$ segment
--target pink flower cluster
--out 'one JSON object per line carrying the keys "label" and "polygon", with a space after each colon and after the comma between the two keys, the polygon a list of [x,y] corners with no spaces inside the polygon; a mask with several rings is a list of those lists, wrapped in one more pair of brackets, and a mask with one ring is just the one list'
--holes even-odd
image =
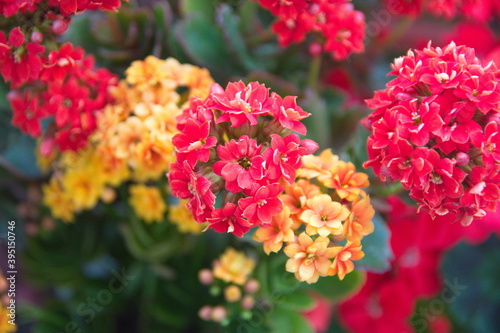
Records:
{"label": "pink flower cluster", "polygon": [[410,196],[429,210],[432,217],[450,214],[464,225],[468,225],[475,219],[483,218],[488,210],[494,211],[500,198],[500,138],[498,131],[500,120],[500,72],[492,61],[483,67],[472,49],[452,43],[443,48],[434,48],[430,44],[423,50],[409,51],[408,55],[395,60],[391,74],[398,76],[388,83],[385,90],[377,91],[373,99],[367,100],[368,106],[376,111],[363,120],[365,125],[372,132],[367,141],[369,159],[363,166],[372,168],[382,180],[389,179],[401,182],[404,188],[410,190]]}
{"label": "pink flower cluster", "polygon": [[279,43],[283,46],[287,46],[293,42],[297,43],[305,40],[307,34],[313,31],[319,33],[324,41],[324,51],[330,52],[335,59],[339,60],[347,58],[352,53],[360,53],[364,51],[365,24],[364,15],[362,12],[354,10],[354,5],[347,0],[297,0],[293,1],[273,0],[258,0],[263,7],[271,10],[272,14],[278,17],[277,21],[273,25],[273,30],[278,36]]}
{"label": "pink flower cluster", "polygon": [[[450,282],[444,286],[439,271],[440,264],[445,253],[459,242],[464,240],[469,243],[478,244],[486,241],[493,232],[500,233],[499,213],[495,213],[465,229],[458,224],[449,224],[453,220],[448,217],[439,217],[434,220],[424,212],[417,213],[415,207],[410,206],[395,196],[391,196],[387,200],[388,205],[387,220],[391,234],[390,243],[394,256],[391,262],[391,269],[384,273],[367,273],[366,283],[357,294],[340,304],[340,317],[343,323],[351,332],[396,333],[408,333],[416,331],[408,323],[415,324],[415,328],[422,327],[426,323],[429,327],[434,322],[439,321],[447,327],[452,326],[446,317],[429,317],[415,311],[417,301],[423,299],[431,299],[438,296],[443,287],[448,287]],[[451,330],[444,330],[439,332],[448,332]],[[422,323],[423,319],[429,322]]]}
{"label": "pink flower cluster", "polygon": [[[55,121],[45,131],[42,147],[47,148],[41,152],[48,155],[56,145],[61,150],[74,150],[86,146],[88,135],[95,130],[95,112],[103,108],[110,100],[107,87],[117,84],[118,80],[116,76],[105,69],[95,69],[93,57],[85,55],[83,48],[74,48],[70,42],[60,46],[56,41],[56,35],[63,33],[67,28],[71,18],[65,16],[73,13],[74,5],[77,10],[96,8],[108,8],[112,2],[103,2],[95,3],[87,1],[72,2],[44,1],[15,1],[2,4],[1,13],[8,16],[15,14],[24,15],[24,18],[15,20],[16,25],[22,22],[22,26],[15,26],[6,34],[0,30],[0,72],[6,82],[10,82],[11,90],[7,97],[13,109],[12,123],[32,136],[40,137],[43,131],[41,121],[46,118],[51,118]],[[35,27],[30,23],[33,17],[43,21]]]}
{"label": "pink flower cluster", "polygon": [[289,96],[283,98],[256,81],[245,85],[242,81],[228,84],[225,90],[219,85],[214,85],[209,96],[204,100],[197,98],[192,99],[190,105],[178,119],[178,128],[181,132],[172,138],[176,151],[177,161],[171,165],[168,176],[173,195],[183,199],[189,199],[188,207],[198,222],[209,222],[209,227],[219,232],[230,232],[240,237],[254,226],[270,223],[273,217],[281,212],[283,204],[278,195],[283,191],[285,183],[291,184],[295,179],[295,172],[301,165],[302,156],[313,153],[318,147],[316,143],[307,139],[301,140],[294,132],[305,134],[307,129],[300,121],[310,115],[297,105],[295,97]]}
{"label": "pink flower cluster", "polygon": [[472,19],[480,21],[490,20],[496,11],[500,15],[500,3],[496,0],[483,0],[479,1],[475,0],[414,0],[410,1],[404,0],[384,0],[391,11],[391,12],[404,14],[415,17],[421,15],[424,10],[436,16],[442,16],[449,19],[454,18],[460,15]]}

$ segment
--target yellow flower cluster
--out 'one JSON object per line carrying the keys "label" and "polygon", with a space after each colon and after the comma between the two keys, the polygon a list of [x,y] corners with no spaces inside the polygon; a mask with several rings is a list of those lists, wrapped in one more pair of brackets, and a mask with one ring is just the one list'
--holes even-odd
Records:
{"label": "yellow flower cluster", "polygon": [[331,276],[337,274],[341,280],[354,269],[353,261],[361,259],[364,255],[361,245],[361,239],[374,231],[373,219],[375,212],[364,189],[369,184],[367,175],[357,171],[352,163],[342,161],[329,150],[325,150],[319,156],[309,155],[302,158],[302,167],[298,171],[299,180],[285,188],[285,192],[281,196],[284,206],[283,211],[267,226],[260,227],[253,236],[256,241],[263,242],[265,253],[277,252],[287,243],[284,252],[289,258],[286,265],[287,271],[294,273],[298,280],[313,284],[321,276]]}
{"label": "yellow flower cluster", "polygon": [[106,106],[96,117],[97,129],[91,136],[89,147],[75,152],[64,152],[48,161],[40,159],[39,165],[46,166],[49,161],[54,170],[51,180],[44,188],[44,203],[51,209],[53,216],[67,222],[73,221],[75,213],[94,207],[100,199],[106,202],[112,201],[116,195],[110,190],[119,186],[126,181],[136,183],[129,188],[130,197],[129,203],[139,217],[147,222],[162,221],[167,209],[166,202],[161,196],[159,188],[145,185],[162,181],[174,157],[173,136],[178,133],[176,118],[188,104],[191,97],[206,98],[214,81],[207,70],[187,64],[181,64],[173,58],[162,60],[149,55],[145,60],[133,62],[125,72],[126,76],[111,92],[115,102]]}
{"label": "yellow flower cluster", "polygon": [[191,212],[187,207],[188,200],[181,200],[175,205],[170,205],[169,218],[170,222],[176,225],[181,233],[199,234],[207,227],[207,223],[198,223],[194,218]]}
{"label": "yellow flower cluster", "polygon": [[200,318],[217,322],[223,322],[230,316],[230,312],[240,308],[243,312],[251,310],[255,304],[255,299],[254,294],[260,289],[260,285],[258,281],[254,279],[249,279],[255,267],[255,261],[244,254],[232,248],[227,248],[223,254],[218,259],[213,262],[213,269],[202,269],[199,273],[199,279],[202,284],[211,286],[211,295],[218,296],[222,293],[227,304],[214,306],[206,305],[201,308],[199,312]]}

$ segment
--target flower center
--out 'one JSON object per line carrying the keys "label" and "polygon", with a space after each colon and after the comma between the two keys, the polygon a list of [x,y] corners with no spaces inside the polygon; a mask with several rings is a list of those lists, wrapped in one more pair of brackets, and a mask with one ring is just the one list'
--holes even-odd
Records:
{"label": "flower center", "polygon": [[419,113],[417,112],[413,112],[411,114],[412,120],[413,120],[415,125],[417,125],[421,123],[421,118]]}
{"label": "flower center", "polygon": [[237,160],[239,165],[248,170],[252,165],[251,161],[248,157],[244,156],[246,157],[242,157]]}
{"label": "flower center", "polygon": [[261,207],[266,204],[267,204],[267,200],[263,199],[261,201],[260,199],[257,203],[258,206]]}
{"label": "flower center", "polygon": [[339,259],[342,261],[346,261],[350,259],[352,255],[351,252],[347,251],[344,251],[339,254]]}
{"label": "flower center", "polygon": [[191,184],[193,183],[188,183],[188,189],[191,194],[196,195],[196,192],[193,185]]}
{"label": "flower center", "polygon": [[440,175],[439,175],[435,173],[433,173],[431,177],[430,181],[435,184],[442,184],[443,182],[443,181]]}
{"label": "flower center", "polygon": [[328,217],[327,216],[323,214],[323,215],[320,216],[321,221],[328,221]]}

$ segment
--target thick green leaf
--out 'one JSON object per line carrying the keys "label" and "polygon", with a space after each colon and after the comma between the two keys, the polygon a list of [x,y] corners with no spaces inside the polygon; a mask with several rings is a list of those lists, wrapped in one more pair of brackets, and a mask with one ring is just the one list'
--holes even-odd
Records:
{"label": "thick green leaf", "polygon": [[497,266],[500,259],[500,239],[496,236],[492,236],[488,241],[478,246],[461,243],[446,254],[442,266],[444,280],[443,291],[440,295],[439,301],[449,307],[450,312],[454,318],[462,327],[464,332],[486,333],[498,331],[500,323],[500,294],[498,290],[498,281],[500,281],[500,271]]}
{"label": "thick green leaf", "polygon": [[305,318],[300,314],[294,311],[289,310],[283,307],[276,307],[269,315],[269,320],[271,328],[270,332],[273,333],[312,333],[314,332],[312,328]]}
{"label": "thick green leaf", "polygon": [[3,167],[15,174],[21,177],[36,178],[41,176],[41,172],[38,167],[35,154],[36,144],[36,140],[25,134],[21,134],[18,130],[8,131],[8,147],[0,153],[0,157]]}
{"label": "thick green leaf", "polygon": [[366,236],[362,239],[363,252],[366,254],[361,260],[355,262],[357,268],[362,268],[374,272],[381,273],[387,271],[390,267],[390,260],[392,259],[393,255],[389,242],[390,231],[382,217],[378,214],[376,214],[373,219],[375,229],[373,233]]}
{"label": "thick green leaf", "polygon": [[355,270],[345,276],[343,280],[339,280],[338,276],[321,277],[316,283],[311,285],[311,288],[319,293],[320,295],[333,301],[334,300],[339,301],[346,298],[351,295],[357,292],[363,284],[365,280],[365,273]]}
{"label": "thick green leaf", "polygon": [[226,46],[226,42],[221,32],[211,20],[198,13],[193,13],[175,25],[174,32],[177,40],[184,50],[194,62],[208,68],[213,75],[216,74],[222,75],[226,72],[232,75],[238,75],[242,70],[236,65],[231,54]]}
{"label": "thick green leaf", "polygon": [[282,298],[282,306],[287,309],[294,311],[306,311],[312,309],[316,304],[316,303],[312,296],[305,290],[297,290],[299,291],[289,293]]}
{"label": "thick green leaf", "polygon": [[226,4],[222,4],[217,8],[216,15],[216,21],[233,52],[246,70],[255,70],[260,68],[261,66],[250,54],[245,43],[244,38],[240,31],[240,19],[234,11]]}
{"label": "thick green leaf", "polygon": [[189,16],[195,14],[201,14],[207,17],[212,17],[215,9],[216,2],[213,0],[180,0],[179,3],[180,3],[181,13],[185,16]]}

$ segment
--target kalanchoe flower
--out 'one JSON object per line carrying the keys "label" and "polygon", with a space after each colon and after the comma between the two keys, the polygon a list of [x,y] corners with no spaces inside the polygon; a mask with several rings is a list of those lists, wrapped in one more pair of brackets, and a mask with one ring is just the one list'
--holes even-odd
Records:
{"label": "kalanchoe flower", "polygon": [[261,145],[257,145],[257,142],[244,134],[238,141],[232,140],[226,143],[224,146],[220,145],[217,148],[217,154],[220,160],[215,163],[213,167],[216,174],[222,176],[226,183],[225,184],[226,189],[234,193],[238,193],[244,189],[250,189],[255,182],[262,179],[266,171],[264,167],[264,158],[261,153]]}
{"label": "kalanchoe flower", "polygon": [[247,122],[251,125],[258,125],[257,116],[268,115],[274,105],[274,99],[269,96],[269,89],[262,84],[256,82],[252,82],[246,86],[240,81],[235,83],[229,83],[226,89],[218,93],[212,93],[213,104],[210,106],[214,109],[218,109],[224,113],[217,118],[216,123],[230,121],[232,127],[237,127]]}
{"label": "kalanchoe flower", "polygon": [[410,196],[428,210],[431,216],[450,215],[467,226],[475,219],[482,219],[488,211],[495,210],[499,199],[499,181],[498,172],[500,165],[497,150],[497,121],[500,110],[500,72],[492,61],[484,67],[471,49],[451,43],[443,48],[432,47],[430,43],[424,50],[408,51],[407,56],[395,59],[391,73],[397,77],[389,82],[386,89],[375,93],[374,98],[367,101],[368,106],[376,110],[364,120],[364,125],[372,132],[367,141],[369,160],[365,162],[364,167],[373,167],[374,171],[383,181],[387,178],[401,182],[404,187],[410,191]]}
{"label": "kalanchoe flower", "polygon": [[295,273],[296,278],[300,281],[304,281],[310,284],[316,282],[320,276],[327,276],[329,268],[331,264],[330,258],[334,257],[334,248],[329,247],[329,238],[320,236],[314,240],[304,232],[299,235],[297,241],[290,244],[285,247],[284,251],[289,258],[286,264],[286,270],[289,272]]}
{"label": "kalanchoe flower", "polygon": [[212,87],[209,95],[205,100],[193,98],[188,108],[177,118],[179,133],[172,139],[176,149],[176,161],[171,167],[169,177],[173,194],[182,198],[191,200],[188,205],[199,222],[210,222],[207,228],[220,232],[229,232],[241,237],[253,227],[269,225],[282,210],[284,205],[279,196],[283,192],[285,183],[291,184],[295,180],[296,170],[301,166],[301,159],[304,155],[312,153],[319,147],[314,141],[300,138],[293,130],[305,135],[306,127],[299,122],[310,115],[297,105],[294,96],[281,97],[258,82],[251,82],[246,85],[241,81],[228,84],[225,89],[215,83]]}
{"label": "kalanchoe flower", "polygon": [[282,178],[290,184],[292,183],[295,178],[295,171],[300,167],[301,161],[301,157],[308,154],[308,149],[302,146],[301,145],[300,139],[296,134],[289,135],[284,138],[278,135],[274,134],[271,137],[271,146],[264,153],[264,157],[266,160],[266,164],[268,167],[268,178],[274,181]]}
{"label": "kalanchoe flower", "polygon": [[265,224],[269,224],[274,216],[280,213],[283,208],[283,203],[278,196],[283,190],[283,186],[276,184],[265,185],[253,184],[249,197],[240,199],[237,203],[243,211],[243,216],[248,219],[251,225],[255,226],[261,223]]}
{"label": "kalanchoe flower", "polygon": [[42,69],[42,60],[40,53],[44,52],[45,47],[37,43],[25,43],[25,35],[18,26],[10,31],[7,39],[3,32],[0,31],[0,71],[5,81],[11,81],[12,88],[15,88],[31,80],[37,79]]}
{"label": "kalanchoe flower", "polygon": [[279,43],[283,46],[287,46],[292,43],[298,43],[303,41],[308,33],[318,33],[325,41],[322,50],[331,53],[332,57],[339,61],[346,58],[352,53],[360,53],[364,51],[365,24],[365,18],[363,13],[354,9],[353,4],[348,0],[318,0],[312,1],[296,0],[292,1],[274,0],[258,0],[263,7],[271,10],[271,14],[278,16],[272,27],[277,36]]}
{"label": "kalanchoe flower", "polygon": [[175,135],[172,140],[177,152],[178,159],[181,161],[187,160],[190,165],[194,165],[196,161],[207,162],[210,157],[210,149],[216,145],[217,141],[215,136],[209,136],[210,124],[208,121],[201,123],[198,121],[192,119],[187,122],[183,132]]}
{"label": "kalanchoe flower", "polygon": [[219,208],[214,210],[211,217],[206,220],[211,224],[206,228],[211,228],[218,232],[223,232],[232,233],[238,237],[242,237],[249,230],[252,225],[242,216],[242,211],[239,207],[232,203],[227,203],[223,208]]}
{"label": "kalanchoe flower", "polygon": [[353,242],[348,241],[345,246],[337,246],[333,248],[333,254],[335,258],[329,270],[329,275],[338,274],[339,279],[342,281],[346,274],[354,270],[354,264],[351,260],[358,260],[364,257],[364,253],[361,249],[361,245],[359,240]]}

